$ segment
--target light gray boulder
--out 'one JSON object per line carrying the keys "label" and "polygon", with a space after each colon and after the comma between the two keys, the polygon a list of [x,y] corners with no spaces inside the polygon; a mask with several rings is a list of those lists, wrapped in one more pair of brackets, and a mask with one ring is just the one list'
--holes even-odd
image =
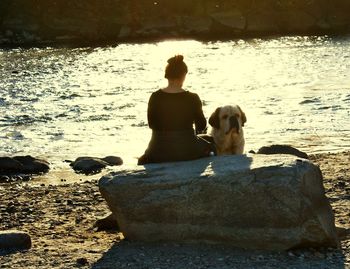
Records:
{"label": "light gray boulder", "polygon": [[100,192],[106,200],[118,223],[121,232],[130,240],[222,243],[249,249],[286,250],[294,247],[324,246],[338,247],[339,246],[332,209],[325,195],[320,169],[307,160],[285,155],[239,155],[214,157],[185,162],[154,164],[143,166],[137,166],[115,172],[101,178],[99,182]]}
{"label": "light gray boulder", "polygon": [[17,249],[30,249],[31,247],[31,238],[29,234],[25,232],[13,230],[10,230],[6,231],[0,231],[0,250]]}

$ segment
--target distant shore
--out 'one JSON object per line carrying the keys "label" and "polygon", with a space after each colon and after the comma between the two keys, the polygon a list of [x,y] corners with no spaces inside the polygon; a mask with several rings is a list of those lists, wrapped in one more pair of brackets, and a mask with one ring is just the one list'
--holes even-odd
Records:
{"label": "distant shore", "polygon": [[233,1],[229,0],[215,1],[210,0],[192,1],[156,1],[102,0],[97,2],[93,0],[55,1],[29,0],[24,2],[19,0],[3,0],[0,4],[0,46],[42,46],[56,44],[89,44],[129,42],[144,40],[160,40],[172,38],[199,39],[204,40],[248,38],[254,37],[294,35],[341,35],[350,33],[350,6],[349,1],[345,0],[328,1],[324,0],[314,1],[280,1],[276,0],[254,1]]}
{"label": "distant shore", "polygon": [[[283,253],[270,253],[254,251],[244,251],[222,246],[204,246],[173,244],[152,244],[134,243],[123,240],[123,236],[115,231],[107,232],[102,231],[97,232],[93,227],[96,220],[108,214],[109,210],[97,187],[98,178],[86,182],[59,185],[18,183],[4,184],[0,185],[0,193],[2,200],[0,207],[1,217],[0,230],[14,229],[26,231],[32,236],[33,246],[29,251],[10,254],[0,253],[0,260],[1,268],[73,268],[77,267],[90,268],[221,268],[263,267],[268,268],[290,268],[347,268],[350,264],[350,236],[342,238],[341,250],[329,249],[319,249],[295,250]],[[325,190],[335,213],[337,226],[350,229],[350,152],[341,152],[311,155],[311,160],[320,166],[324,177]]]}

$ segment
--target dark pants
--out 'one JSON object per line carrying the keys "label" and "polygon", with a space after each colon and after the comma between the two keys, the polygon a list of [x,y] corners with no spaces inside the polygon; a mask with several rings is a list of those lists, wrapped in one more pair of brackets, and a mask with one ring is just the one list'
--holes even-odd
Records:
{"label": "dark pants", "polygon": [[188,130],[186,131],[152,131],[152,136],[145,154],[140,157],[138,161],[139,165],[150,163],[170,162],[191,160],[206,157],[210,155],[210,152],[216,153],[216,150],[214,144],[206,140],[205,137],[197,136],[195,135],[194,130]]}

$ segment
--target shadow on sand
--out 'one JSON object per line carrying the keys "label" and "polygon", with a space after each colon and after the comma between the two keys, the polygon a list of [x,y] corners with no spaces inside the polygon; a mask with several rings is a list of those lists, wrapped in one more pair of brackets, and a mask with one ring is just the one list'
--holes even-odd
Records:
{"label": "shadow on sand", "polygon": [[91,268],[96,269],[117,269],[121,268],[146,269],[152,269],[156,268],[165,269],[173,268],[186,269],[215,268],[219,269],[246,268],[314,268],[316,269],[323,268],[345,269],[345,258],[341,250],[317,250],[313,249],[309,250],[297,250],[282,252],[250,251],[234,248],[230,246],[219,245],[191,244],[156,243],[129,242],[124,240],[113,245]]}

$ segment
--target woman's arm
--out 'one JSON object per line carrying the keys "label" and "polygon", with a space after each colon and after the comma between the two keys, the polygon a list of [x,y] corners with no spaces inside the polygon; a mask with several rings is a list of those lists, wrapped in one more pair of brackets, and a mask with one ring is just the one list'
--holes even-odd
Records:
{"label": "woman's arm", "polygon": [[197,134],[201,133],[205,133],[207,123],[203,113],[202,107],[202,103],[198,95],[196,94],[194,95],[195,99],[194,97],[195,116],[194,114],[195,129]]}
{"label": "woman's arm", "polygon": [[156,114],[157,116],[155,109],[155,98],[153,93],[150,97],[148,104],[147,116],[148,120],[148,124],[151,129],[154,129],[156,124]]}

